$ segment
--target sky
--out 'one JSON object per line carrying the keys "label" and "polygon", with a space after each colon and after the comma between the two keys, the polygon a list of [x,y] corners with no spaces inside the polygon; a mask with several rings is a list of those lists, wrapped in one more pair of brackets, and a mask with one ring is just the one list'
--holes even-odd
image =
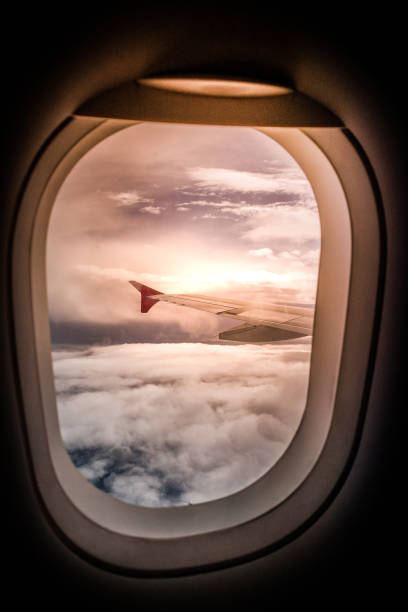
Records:
{"label": "sky", "polygon": [[301,169],[283,148],[267,136],[251,128],[142,123],[116,133],[94,147],[76,165],[60,188],[51,217],[47,241],[47,277],[49,312],[60,427],[69,455],[86,478],[103,490],[127,502],[150,506],[194,503],[227,495],[259,477],[281,456],[297,428],[305,405],[311,344],[310,339],[264,345],[218,342],[218,333],[232,327],[230,319],[172,304],[158,303],[146,314],[140,314],[140,294],[127,282],[134,279],[165,293],[198,293],[266,302],[314,303],[320,250],[319,218],[313,192]]}

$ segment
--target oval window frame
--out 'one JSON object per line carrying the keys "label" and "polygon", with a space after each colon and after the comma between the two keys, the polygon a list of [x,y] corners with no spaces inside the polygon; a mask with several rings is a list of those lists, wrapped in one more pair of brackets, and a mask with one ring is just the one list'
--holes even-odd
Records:
{"label": "oval window frame", "polygon": [[[290,111],[277,114],[278,120],[267,119],[276,100],[252,100],[240,113],[247,114],[244,124],[264,132],[284,147],[301,166],[313,188],[321,217],[321,251],[308,400],[302,423],[283,457],[263,476],[248,487],[229,496],[201,504],[169,508],[144,508],[126,504],[96,489],[72,466],[59,431],[51,358],[45,270],[46,233],[51,209],[60,185],[80,157],[101,140],[123,128],[145,119],[164,120],[179,121],[195,123],[203,121],[203,107],[196,117],[184,94],[171,94],[172,105],[160,114],[169,94],[155,91],[153,105],[143,114],[143,105],[126,111],[112,104],[112,91],[107,93],[109,113],[100,105],[90,103],[63,124],[45,146],[30,175],[22,197],[13,240],[12,292],[17,354],[26,428],[34,478],[51,522],[79,554],[122,573],[167,575],[189,573],[241,562],[282,545],[318,516],[338,489],[355,450],[362,418],[367,371],[371,356],[381,268],[381,237],[377,197],[365,162],[349,134],[331,115],[327,122],[325,112],[312,103],[312,119],[305,129],[303,118],[308,109],[309,99],[303,99],[302,113],[290,112],[293,95],[279,96],[279,103]],[[206,123],[232,125],[229,103],[212,98],[207,108]],[[113,97],[123,101],[121,89]]]}

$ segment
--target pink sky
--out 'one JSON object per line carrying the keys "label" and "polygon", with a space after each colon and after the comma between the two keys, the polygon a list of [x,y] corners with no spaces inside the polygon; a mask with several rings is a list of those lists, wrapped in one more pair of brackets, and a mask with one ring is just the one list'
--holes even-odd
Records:
{"label": "pink sky", "polygon": [[[115,134],[98,145],[83,157],[65,181],[58,195],[51,218],[48,239],[48,288],[50,316],[55,325],[119,325],[135,321],[139,296],[125,281],[135,279],[164,292],[194,292],[251,297],[268,301],[278,299],[314,303],[320,246],[320,230],[317,208],[310,186],[299,166],[277,143],[255,129],[161,124],[140,124]],[[202,320],[211,321],[208,315],[183,312],[181,321],[178,307],[160,303],[140,325],[150,327],[154,339],[154,323],[168,322],[169,341],[175,318],[188,335]],[[219,323],[208,323],[215,328]]]}

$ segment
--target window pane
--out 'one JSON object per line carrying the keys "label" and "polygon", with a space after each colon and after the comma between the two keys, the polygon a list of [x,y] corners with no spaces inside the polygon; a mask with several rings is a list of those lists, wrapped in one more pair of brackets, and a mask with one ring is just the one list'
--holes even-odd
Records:
{"label": "window pane", "polygon": [[[279,459],[292,439],[305,408],[310,363],[311,335],[296,336],[287,329],[306,330],[313,318],[320,248],[319,216],[311,187],[297,163],[275,142],[255,129],[142,123],[114,134],[89,151],[73,169],[58,194],[50,221],[47,248],[48,295],[53,361],[61,432],[70,457],[84,476],[100,489],[128,503],[149,506],[181,505],[212,500],[232,493],[255,481]],[[195,308],[164,299],[155,300],[142,314],[140,293],[129,283],[131,279],[166,295],[195,294]],[[281,325],[290,339],[270,341],[277,328],[273,324]],[[245,337],[225,333],[241,324],[248,327]]]}

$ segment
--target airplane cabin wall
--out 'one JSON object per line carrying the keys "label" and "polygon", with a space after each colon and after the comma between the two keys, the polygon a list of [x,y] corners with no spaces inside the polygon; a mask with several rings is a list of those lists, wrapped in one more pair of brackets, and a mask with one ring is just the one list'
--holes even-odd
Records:
{"label": "airplane cabin wall", "polygon": [[[38,13],[6,19],[9,37],[3,52],[2,137],[0,317],[2,372],[1,446],[2,450],[2,554],[6,569],[5,587],[13,603],[68,606],[128,604],[181,608],[185,605],[251,603],[253,608],[290,603],[331,606],[333,602],[375,601],[383,597],[390,606],[398,591],[399,563],[396,558],[400,535],[401,482],[398,475],[402,435],[400,418],[406,399],[399,394],[405,378],[404,354],[407,283],[407,209],[403,131],[404,116],[400,91],[402,39],[395,20],[387,24],[387,16],[360,22],[354,19],[327,19],[324,27],[311,20],[283,19],[273,13],[253,15],[236,7],[231,11],[219,9],[141,9],[120,16],[65,14],[46,23]],[[296,88],[314,98],[342,118],[369,157],[381,194],[387,245],[384,298],[378,347],[372,370],[372,382],[360,446],[346,481],[324,514],[303,533],[278,551],[241,565],[199,575],[171,578],[139,578],[117,575],[77,557],[48,522],[32,481],[21,414],[10,304],[10,242],[21,189],[31,165],[46,140],[67,116],[94,94],[143,74],[175,71],[234,74],[293,83]],[[392,37],[386,43],[381,35],[388,29]]]}

